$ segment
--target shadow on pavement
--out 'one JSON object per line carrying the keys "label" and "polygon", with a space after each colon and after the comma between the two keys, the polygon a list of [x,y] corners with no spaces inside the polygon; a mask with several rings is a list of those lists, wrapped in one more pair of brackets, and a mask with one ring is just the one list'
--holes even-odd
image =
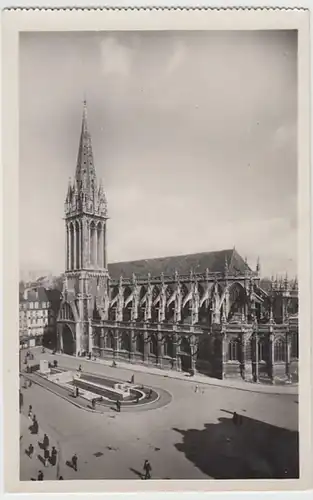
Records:
{"label": "shadow on pavement", "polygon": [[40,462],[44,465],[45,463],[45,461],[43,457],[39,454],[38,453],[37,457]]}
{"label": "shadow on pavement", "polygon": [[144,475],[139,471],[133,468],[129,468],[129,470],[139,477],[141,479],[143,479]]}
{"label": "shadow on pavement", "polygon": [[232,418],[219,418],[218,423],[206,424],[204,430],[190,429],[184,430],[176,428],[172,428],[183,436],[183,442],[175,444],[176,449],[185,454],[186,458],[208,476],[217,479],[276,479],[299,478],[299,455],[298,432],[281,428],[241,415],[241,426],[234,425]]}

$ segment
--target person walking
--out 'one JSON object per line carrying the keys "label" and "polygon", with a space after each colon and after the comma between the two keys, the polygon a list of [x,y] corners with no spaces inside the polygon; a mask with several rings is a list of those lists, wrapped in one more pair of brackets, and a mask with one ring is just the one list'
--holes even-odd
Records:
{"label": "person walking", "polygon": [[45,448],[44,451],[44,466],[47,467],[50,455],[49,453],[49,449],[47,448]]}
{"label": "person walking", "polygon": [[43,441],[43,445],[44,449],[48,448],[49,446],[49,439],[46,433],[44,435]]}
{"label": "person walking", "polygon": [[34,448],[32,444],[30,444],[28,450],[28,454],[31,459],[34,451]]}
{"label": "person walking", "polygon": [[31,431],[35,434],[38,434],[39,425],[35,415],[33,415],[32,423],[32,427],[33,431]]}
{"label": "person walking", "polygon": [[146,459],[143,466],[144,474],[145,472],[144,478],[145,480],[150,479],[151,479],[151,474],[152,468],[150,462]]}
{"label": "person walking", "polygon": [[134,384],[134,379],[135,381],[134,375],[134,373],[131,377],[130,383],[133,384]]}
{"label": "person walking", "polygon": [[23,394],[21,390],[19,390],[19,405],[20,413],[23,407],[24,402],[24,398]]}
{"label": "person walking", "polygon": [[38,481],[42,481],[44,479],[44,475],[42,471],[40,470],[39,469],[37,479]]}
{"label": "person walking", "polygon": [[52,446],[51,455],[51,463],[54,467],[56,465],[57,459],[57,451],[55,447],[56,446]]}
{"label": "person walking", "polygon": [[78,370],[80,372],[82,371],[82,367],[80,364]]}
{"label": "person walking", "polygon": [[33,381],[29,380],[29,384],[28,387],[30,388],[32,386],[32,382]]}
{"label": "person walking", "polygon": [[238,416],[237,412],[233,412],[233,415],[232,420],[234,424],[234,425],[238,425]]}
{"label": "person walking", "polygon": [[118,412],[122,411],[121,410],[121,404],[119,400],[116,400],[116,407]]}
{"label": "person walking", "polygon": [[78,458],[76,453],[75,453],[72,458],[72,465],[74,470],[77,471],[77,466]]}
{"label": "person walking", "polygon": [[33,419],[32,407],[33,406],[29,405],[28,413],[28,417],[31,421],[35,421]]}

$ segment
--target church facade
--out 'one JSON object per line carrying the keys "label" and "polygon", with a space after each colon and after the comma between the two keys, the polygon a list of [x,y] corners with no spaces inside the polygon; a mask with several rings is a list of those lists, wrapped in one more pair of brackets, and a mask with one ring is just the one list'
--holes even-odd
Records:
{"label": "church facade", "polygon": [[57,346],[62,352],[77,356],[89,353],[96,357],[137,364],[152,365],[161,369],[181,370],[192,373],[199,372],[215,378],[236,377],[255,382],[289,382],[297,380],[298,343],[298,280],[272,280],[266,290],[261,286],[259,261],[253,270],[235,249],[189,255],[108,264],[106,255],[107,203],[102,184],[97,182],[90,135],[87,124],[87,110],[85,102],[75,178],[69,185],[65,203],[66,265],[61,304],[57,324]]}

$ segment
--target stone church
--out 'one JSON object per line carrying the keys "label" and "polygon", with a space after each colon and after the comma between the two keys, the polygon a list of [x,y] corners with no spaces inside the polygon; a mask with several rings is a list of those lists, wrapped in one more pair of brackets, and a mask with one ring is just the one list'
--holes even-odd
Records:
{"label": "stone church", "polygon": [[57,322],[57,344],[60,351],[77,357],[90,353],[95,357],[136,364],[153,365],[161,369],[181,370],[191,373],[200,372],[216,378],[237,377],[256,382],[295,381],[297,377],[298,343],[298,280],[272,280],[266,291],[260,284],[260,262],[253,270],[235,249],[109,264],[107,260],[107,202],[102,183],[97,181],[90,136],[87,123],[87,109],[85,101],[75,177],[69,184],[65,202],[66,266],[61,305]]}

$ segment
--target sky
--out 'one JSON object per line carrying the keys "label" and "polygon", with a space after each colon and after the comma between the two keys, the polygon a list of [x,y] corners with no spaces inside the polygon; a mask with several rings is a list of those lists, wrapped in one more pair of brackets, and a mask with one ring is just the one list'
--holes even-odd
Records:
{"label": "sky", "polygon": [[21,272],[63,272],[65,267],[65,243],[64,204],[69,178],[75,175],[84,96],[88,105],[88,124],[91,135],[97,177],[102,179],[108,202],[108,262],[218,250],[235,247],[254,269],[259,255],[262,276],[288,273],[291,277],[297,273],[297,36],[295,31],[170,32],[23,33],[20,38],[20,52],[19,235]]}

